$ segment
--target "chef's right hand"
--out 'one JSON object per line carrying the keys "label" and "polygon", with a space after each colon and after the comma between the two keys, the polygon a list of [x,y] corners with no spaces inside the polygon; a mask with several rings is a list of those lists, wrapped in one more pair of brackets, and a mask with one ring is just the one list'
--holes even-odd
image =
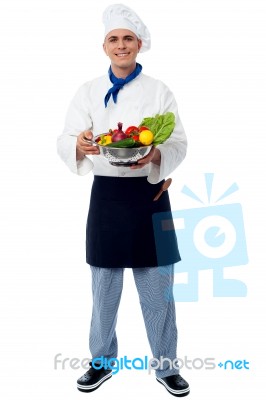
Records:
{"label": "chef's right hand", "polygon": [[100,154],[100,152],[98,146],[92,145],[91,145],[84,140],[84,138],[90,140],[93,138],[93,134],[91,131],[87,130],[82,132],[81,132],[77,138],[76,149],[76,156],[77,160],[82,160],[85,156],[86,155],[96,155]]}

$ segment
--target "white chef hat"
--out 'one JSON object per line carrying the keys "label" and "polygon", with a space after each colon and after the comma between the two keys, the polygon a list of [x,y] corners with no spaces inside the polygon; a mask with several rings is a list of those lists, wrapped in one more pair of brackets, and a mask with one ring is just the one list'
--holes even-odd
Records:
{"label": "white chef hat", "polygon": [[136,13],[131,9],[123,4],[113,4],[106,8],[103,14],[103,21],[105,28],[105,37],[111,31],[115,29],[127,29],[133,32],[138,38],[142,40],[142,46],[139,52],[144,52],[150,49],[151,45],[150,33],[146,26]]}

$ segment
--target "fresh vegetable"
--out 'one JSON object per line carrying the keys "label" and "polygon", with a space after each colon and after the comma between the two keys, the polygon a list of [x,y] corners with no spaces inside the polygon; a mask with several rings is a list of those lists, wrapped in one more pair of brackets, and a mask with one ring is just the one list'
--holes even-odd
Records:
{"label": "fresh vegetable", "polygon": [[139,135],[139,141],[144,145],[150,145],[153,141],[154,137],[153,133],[149,130],[143,130]]}
{"label": "fresh vegetable", "polygon": [[104,134],[100,136],[100,140],[97,140],[97,143],[101,145],[105,146],[110,143],[112,142],[112,138],[110,134]]}
{"label": "fresh vegetable", "polygon": [[162,143],[167,139],[168,139],[172,132],[173,132],[175,125],[175,115],[171,112],[167,112],[167,113],[160,115],[158,114],[154,116],[156,117],[147,117],[143,119],[139,127],[143,126],[147,127],[153,134],[154,135],[154,139],[152,143],[155,146]]}
{"label": "fresh vegetable", "polygon": [[149,128],[145,126],[142,126],[138,127],[138,129],[139,133],[143,131],[144,130],[149,130]]}
{"label": "fresh vegetable", "polygon": [[109,147],[122,148],[133,147],[135,144],[136,143],[134,139],[132,138],[128,138],[115,142],[110,143],[105,146]]}
{"label": "fresh vegetable", "polygon": [[118,129],[114,131],[113,135],[112,136],[112,142],[115,142],[120,141],[127,138],[127,135],[123,132],[122,127],[123,125],[120,121],[118,124]]}
{"label": "fresh vegetable", "polygon": [[149,145],[153,145],[155,146],[164,142],[170,136],[174,129],[175,125],[175,116],[172,112],[168,112],[160,115],[158,114],[153,117],[147,117],[143,119],[139,127],[135,126],[129,126],[124,132],[122,129],[123,125],[120,121],[118,124],[118,129],[113,130],[109,129],[108,133],[103,134],[96,140],[99,145],[111,147],[139,147]]}
{"label": "fresh vegetable", "polygon": [[128,137],[129,136],[133,134],[139,133],[139,131],[138,127],[134,126],[130,126],[126,129],[125,133]]}
{"label": "fresh vegetable", "polygon": [[139,134],[134,134],[136,135],[131,136],[135,141],[139,141]]}

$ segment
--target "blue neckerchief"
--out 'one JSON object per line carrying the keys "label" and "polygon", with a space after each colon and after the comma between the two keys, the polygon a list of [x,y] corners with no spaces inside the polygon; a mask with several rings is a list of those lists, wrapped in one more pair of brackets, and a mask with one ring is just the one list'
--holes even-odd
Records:
{"label": "blue neckerchief", "polygon": [[108,72],[110,80],[113,84],[113,85],[109,90],[106,95],[104,100],[105,106],[106,107],[109,100],[112,94],[114,103],[118,102],[117,101],[117,96],[119,91],[123,86],[131,81],[139,75],[142,69],[142,67],[138,62],[134,71],[124,79],[122,78],[118,78],[112,73],[111,65]]}

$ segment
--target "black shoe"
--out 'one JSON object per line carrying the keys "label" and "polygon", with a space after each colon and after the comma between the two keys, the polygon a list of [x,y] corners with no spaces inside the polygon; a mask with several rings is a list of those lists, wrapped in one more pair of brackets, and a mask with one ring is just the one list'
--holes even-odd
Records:
{"label": "black shoe", "polygon": [[112,377],[112,370],[108,369],[104,369],[103,367],[99,369],[96,369],[91,366],[91,368],[81,377],[77,380],[77,389],[83,392],[91,392],[97,389],[104,382]]}
{"label": "black shoe", "polygon": [[159,382],[164,385],[167,391],[173,395],[179,397],[183,397],[189,394],[190,390],[189,385],[178,373],[178,375],[174,375],[163,378],[156,378],[158,382]]}

